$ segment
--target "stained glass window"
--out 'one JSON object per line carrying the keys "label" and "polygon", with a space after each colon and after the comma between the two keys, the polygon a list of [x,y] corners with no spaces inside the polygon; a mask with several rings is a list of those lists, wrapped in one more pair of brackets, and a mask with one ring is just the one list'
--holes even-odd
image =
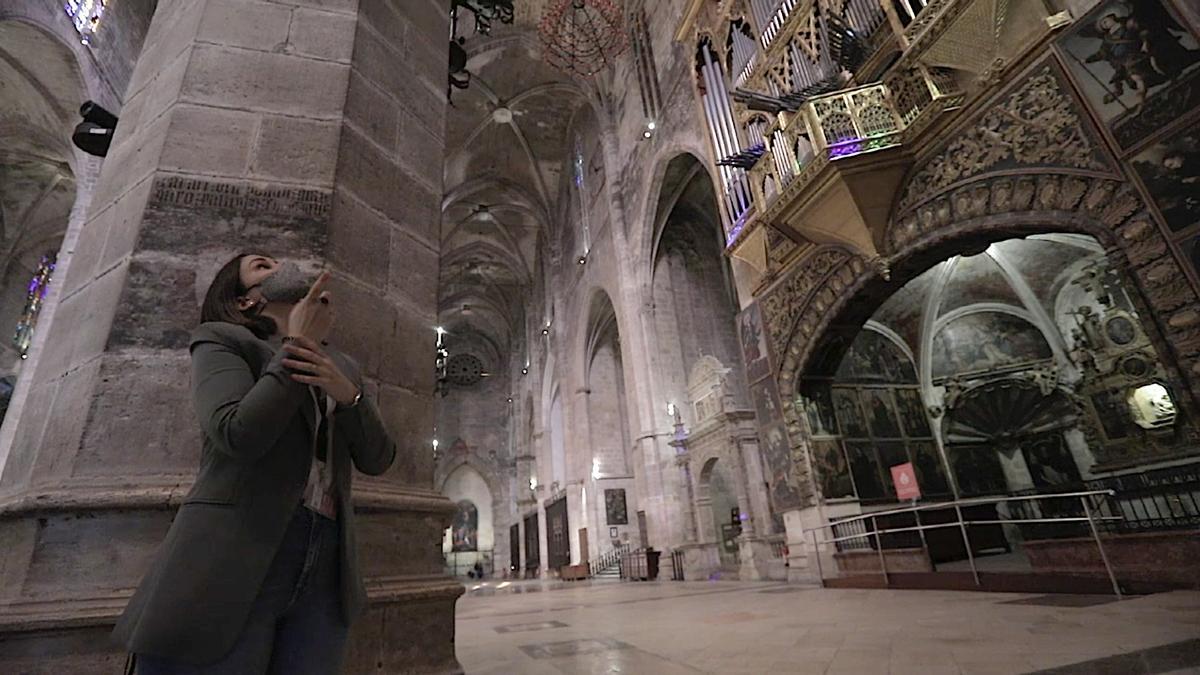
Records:
{"label": "stained glass window", "polygon": [[581,189],[584,181],[584,162],[582,140],[578,135],[575,140],[575,145],[573,165],[574,171],[574,179],[576,187]]}
{"label": "stained glass window", "polygon": [[588,197],[584,187],[586,174],[583,142],[581,137],[576,135],[573,161],[574,181],[579,201],[580,215],[580,223],[583,236],[583,255],[577,260],[582,266],[586,261],[586,257],[590,251],[590,227],[587,201]]}
{"label": "stained glass window", "polygon": [[72,21],[78,33],[83,44],[88,44],[91,38],[97,31],[107,5],[106,0],[66,0],[64,4],[65,12]]}
{"label": "stained glass window", "polygon": [[22,359],[26,358],[33,336],[34,328],[43,305],[56,264],[56,254],[51,253],[43,256],[35,273],[28,285],[26,303],[13,338],[13,343],[16,347]]}

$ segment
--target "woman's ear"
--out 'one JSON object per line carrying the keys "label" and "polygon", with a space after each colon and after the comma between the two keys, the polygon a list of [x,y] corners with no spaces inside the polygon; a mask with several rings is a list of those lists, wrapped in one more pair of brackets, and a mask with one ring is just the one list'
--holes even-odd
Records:
{"label": "woman's ear", "polygon": [[245,312],[251,309],[257,305],[258,301],[247,296],[241,296],[237,298],[237,307],[240,312]]}

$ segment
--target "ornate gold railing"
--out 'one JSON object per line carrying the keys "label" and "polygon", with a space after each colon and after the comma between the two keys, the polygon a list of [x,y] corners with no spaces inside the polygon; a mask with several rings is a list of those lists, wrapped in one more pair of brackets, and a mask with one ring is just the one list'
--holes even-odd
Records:
{"label": "ornate gold railing", "polygon": [[960,105],[965,97],[950,69],[928,67],[918,65],[908,69],[890,72],[885,79],[885,84],[890,92],[895,108],[906,128],[906,137],[910,140],[923,129],[942,111]]}
{"label": "ornate gold railing", "polygon": [[888,84],[876,83],[813,98],[794,113],[780,112],[763,133],[767,147],[763,156],[749,172],[752,193],[760,215],[769,219],[798,194],[827,164],[847,158],[900,145],[910,139],[941,111],[962,101],[962,96],[948,74],[920,68],[891,77]]}
{"label": "ornate gold railing", "polygon": [[826,151],[830,159],[859,154],[899,143],[899,133],[903,130],[904,122],[897,113],[889,97],[887,88],[882,84],[870,84],[858,88],[841,91],[812,99],[801,108],[809,121],[813,145],[816,152]]}

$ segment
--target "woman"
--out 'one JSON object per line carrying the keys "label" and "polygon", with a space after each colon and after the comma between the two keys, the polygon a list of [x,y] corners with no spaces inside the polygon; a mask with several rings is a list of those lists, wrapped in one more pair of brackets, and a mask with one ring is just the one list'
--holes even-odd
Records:
{"label": "woman", "polygon": [[351,464],[370,476],[384,473],[394,461],[395,450],[372,403],[363,396],[360,375],[351,359],[322,345],[334,326],[333,301],[325,287],[330,277],[326,271],[313,283],[297,266],[260,255],[239,255],[221,269],[208,290],[191,344],[193,398],[204,436],[199,475],[179,510],[156,559],[116,626],[115,634],[136,656],[138,674],[327,675],[338,672],[349,626],[367,600],[357,565],[351,489]]}

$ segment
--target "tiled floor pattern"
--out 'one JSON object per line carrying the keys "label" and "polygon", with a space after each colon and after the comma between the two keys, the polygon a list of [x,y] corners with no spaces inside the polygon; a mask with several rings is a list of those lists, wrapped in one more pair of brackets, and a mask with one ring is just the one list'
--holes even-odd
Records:
{"label": "tiled floor pattern", "polygon": [[491,581],[459,600],[457,642],[459,659],[468,675],[648,674],[717,673],[939,674],[1060,673],[1200,673],[1200,592],[1177,592],[1110,602],[1099,596],[1014,595],[933,591],[840,590],[744,582],[671,582],[545,585],[519,581],[503,588]]}
{"label": "tiled floor pattern", "polygon": [[1200,658],[1200,639],[1180,642],[1130,653],[1097,659],[1067,666],[1039,671],[1037,675],[1093,675],[1098,673],[1145,674],[1197,672],[1198,658]]}

